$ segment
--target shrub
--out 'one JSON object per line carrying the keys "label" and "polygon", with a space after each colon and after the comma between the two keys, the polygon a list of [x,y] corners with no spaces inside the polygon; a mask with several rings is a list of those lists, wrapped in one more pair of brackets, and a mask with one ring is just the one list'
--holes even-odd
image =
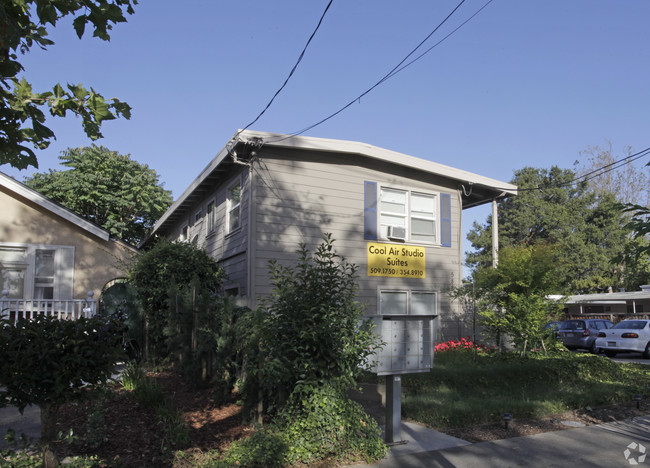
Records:
{"label": "shrub", "polygon": [[59,406],[68,402],[87,398],[93,395],[90,390],[102,388],[110,378],[117,362],[121,356],[121,347],[124,325],[119,314],[107,318],[98,316],[89,319],[83,318],[74,321],[60,320],[50,316],[38,316],[30,320],[20,319],[15,323],[4,319],[0,323],[0,383],[5,389],[0,391],[0,405],[8,403],[17,406],[21,413],[27,405],[38,405],[41,411],[41,442],[48,457],[53,455],[49,447],[56,437],[56,422]]}
{"label": "shrub", "polygon": [[169,335],[165,335],[165,329],[173,326],[176,319],[172,320],[172,315],[177,311],[169,305],[176,300],[175,293],[189,293],[201,298],[201,301],[207,301],[210,296],[216,294],[224,275],[223,271],[215,260],[211,258],[202,250],[188,243],[172,242],[161,239],[151,249],[140,256],[129,271],[129,280],[136,287],[142,306],[142,317],[139,321],[143,328],[145,358],[156,358],[165,359],[176,350],[169,349]]}
{"label": "shrub", "polygon": [[354,384],[368,357],[377,346],[370,325],[362,320],[364,311],[356,301],[356,266],[347,262],[335,253],[331,236],[327,235],[312,256],[302,244],[296,266],[283,266],[274,261],[269,262],[273,288],[272,296],[261,304],[260,309],[243,320],[249,331],[246,343],[247,361],[246,399],[249,407],[263,394],[267,412],[277,415],[274,423],[240,444],[234,444],[223,462],[245,466],[284,466],[297,463],[309,463],[329,457],[360,457],[368,460],[382,457],[385,447],[375,422],[368,417],[358,405],[350,400],[345,390]]}
{"label": "shrub", "polygon": [[274,288],[270,298],[262,303],[258,325],[260,329],[260,356],[263,361],[258,370],[261,384],[272,404],[281,404],[286,396],[294,392],[311,393],[312,389],[324,383],[343,389],[353,384],[369,356],[376,347],[370,324],[362,321],[363,311],[357,300],[356,266],[347,262],[334,252],[331,236],[327,234],[312,257],[303,243],[298,251],[299,257],[296,266],[282,266],[273,259],[270,263],[271,280]]}
{"label": "shrub", "polygon": [[324,385],[308,394],[297,392],[291,395],[288,402],[280,412],[276,420],[271,426],[263,428],[247,439],[234,443],[217,466],[266,467],[302,466],[326,459],[352,461],[362,460],[368,462],[382,458],[387,453],[377,423],[365,413],[359,404],[350,400],[345,393],[330,386]]}

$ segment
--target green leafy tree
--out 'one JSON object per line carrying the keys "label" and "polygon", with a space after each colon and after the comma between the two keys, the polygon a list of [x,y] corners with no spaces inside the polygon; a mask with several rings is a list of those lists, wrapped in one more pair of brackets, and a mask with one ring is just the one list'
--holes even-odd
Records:
{"label": "green leafy tree", "polygon": [[5,320],[0,321],[0,387],[0,405],[7,404],[15,405],[22,412],[27,405],[38,405],[41,413],[41,444],[44,448],[44,466],[56,466],[56,458],[51,445],[56,439],[56,425],[58,410],[62,404],[83,399],[92,396],[91,390],[103,387],[111,376],[116,364],[121,357],[123,323],[119,314],[108,317],[97,316],[90,319],[61,320],[48,316],[38,316],[29,320],[21,318],[16,322]]}
{"label": "green leafy tree", "polygon": [[[133,322],[139,324],[146,358],[169,358],[171,351],[168,330],[175,329],[179,321],[192,320],[192,315],[188,318],[172,317],[176,312],[176,299],[188,301],[187,295],[195,293],[198,303],[206,300],[208,296],[217,294],[225,273],[217,262],[208,256],[205,251],[187,243],[169,241],[162,238],[149,250],[139,256],[129,272],[129,280],[136,289],[142,306],[142,316],[130,318]],[[190,306],[190,315],[194,307]],[[187,306],[181,309],[188,310]],[[133,308],[136,313],[139,309]]]}
{"label": "green leafy tree", "polygon": [[313,255],[301,244],[296,265],[283,265],[273,260],[269,265],[273,290],[257,311],[244,320],[249,326],[245,394],[249,405],[261,396],[265,397],[266,412],[276,414],[272,424],[241,443],[233,444],[224,459],[228,466],[293,466],[297,464],[310,464],[325,459],[360,457],[368,461],[380,458],[386,453],[378,425],[346,393],[377,346],[370,324],[363,321],[363,311],[357,300],[356,266],[347,262],[335,252],[331,235],[327,234]]}
{"label": "green leafy tree", "polygon": [[[501,248],[520,245],[532,245],[540,241],[555,245],[563,252],[564,268],[556,271],[561,279],[562,290],[556,292],[578,293],[595,291],[602,288],[623,286],[627,268],[616,259],[622,256],[629,238],[629,229],[625,227],[626,221],[613,195],[605,192],[599,196],[584,182],[576,182],[576,176],[573,171],[557,168],[541,169],[527,167],[516,171],[512,182],[520,188],[519,194],[499,203],[499,239]],[[483,226],[476,222],[467,237],[475,250],[467,254],[467,263],[474,267],[487,267],[491,265],[492,221],[491,216]]]}
{"label": "green leafy tree", "polygon": [[312,256],[303,243],[300,248],[296,266],[285,266],[272,259],[270,263],[271,280],[274,288],[270,298],[262,303],[262,340],[261,347],[264,358],[263,371],[269,395],[288,395],[294,392],[309,391],[310,387],[327,382],[335,388],[345,388],[353,384],[364,363],[375,347],[372,331],[369,324],[362,324],[363,311],[357,300],[356,265],[348,263],[334,252],[332,236],[328,234]]}
{"label": "green leafy tree", "polygon": [[54,43],[48,38],[48,29],[56,26],[57,22],[66,16],[74,16],[73,26],[78,38],[82,37],[88,25],[93,28],[93,36],[106,41],[110,40],[110,32],[114,24],[126,21],[126,14],[133,14],[137,0],[3,0],[0,4],[0,164],[9,164],[21,170],[29,166],[39,167],[34,149],[45,149],[55,137],[51,129],[46,126],[44,109],[48,109],[51,116],[64,117],[69,112],[81,118],[84,131],[93,141],[101,137],[100,128],[104,121],[121,117],[130,118],[131,109],[129,105],[116,99],[106,99],[92,88],[88,89],[81,84],[53,85],[51,91],[35,92],[25,77],[18,77],[25,70],[19,59],[19,54],[25,54],[35,46],[45,49]]}
{"label": "green leafy tree", "polygon": [[61,171],[53,170],[43,173],[37,173],[24,180],[26,184],[49,198],[62,204],[73,211],[108,230],[113,236],[136,245],[146,236],[155,222],[171,204],[172,200],[171,192],[163,188],[156,171],[131,159],[129,155],[121,155],[104,147],[93,146],[65,150],[60,157],[61,164],[71,169]]}
{"label": "green leafy tree", "polygon": [[623,211],[631,215],[631,217],[627,226],[633,233],[633,240],[626,246],[623,262],[629,266],[630,273],[628,276],[628,281],[625,286],[629,289],[635,289],[640,285],[650,283],[650,207],[633,204],[628,204],[623,207]]}
{"label": "green leafy tree", "polygon": [[530,345],[536,342],[544,343],[543,326],[561,311],[562,303],[548,300],[545,297],[557,289],[559,278],[556,272],[562,261],[555,246],[540,243],[530,246],[523,245],[508,247],[501,251],[498,268],[485,267],[476,272],[475,278],[483,324],[496,333],[505,333],[511,337],[523,356]]}

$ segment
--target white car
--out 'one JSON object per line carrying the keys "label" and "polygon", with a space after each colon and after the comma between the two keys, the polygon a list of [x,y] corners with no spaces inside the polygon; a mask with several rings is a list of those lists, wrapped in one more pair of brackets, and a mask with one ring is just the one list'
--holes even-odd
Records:
{"label": "white car", "polygon": [[597,336],[596,346],[602,349],[608,357],[613,357],[619,352],[642,352],[645,359],[650,359],[650,320],[640,319],[633,319],[619,322],[611,328],[600,331]]}

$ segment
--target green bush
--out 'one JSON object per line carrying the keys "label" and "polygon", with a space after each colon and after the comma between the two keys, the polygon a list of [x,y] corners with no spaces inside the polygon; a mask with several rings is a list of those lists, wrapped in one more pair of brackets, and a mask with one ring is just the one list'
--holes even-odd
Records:
{"label": "green bush", "polygon": [[271,408],[279,408],[290,393],[313,394],[313,389],[326,383],[340,389],[344,389],[353,384],[367,360],[377,346],[369,322],[363,322],[363,311],[356,299],[358,291],[356,265],[349,263],[335,253],[331,236],[327,234],[312,257],[303,243],[298,251],[299,257],[296,266],[283,266],[274,260],[270,262],[271,278],[274,288],[270,297],[262,303],[258,317],[260,360],[249,363],[257,369],[250,369],[251,373],[256,373]]}
{"label": "green bush", "polygon": [[[212,295],[216,295],[224,275],[223,271],[216,261],[208,256],[205,251],[187,243],[168,241],[161,238],[150,250],[139,256],[129,272],[129,280],[136,289],[142,305],[142,317],[138,319],[143,328],[144,343],[145,359],[165,359],[179,350],[170,348],[169,334],[164,333],[181,320],[172,316],[176,311],[175,307],[169,307],[176,299],[175,293],[190,293],[200,298],[198,303],[204,303]],[[170,288],[173,284],[173,293],[170,297]]]}
{"label": "green bush", "polygon": [[259,431],[251,438],[233,445],[223,462],[245,466],[286,466],[298,463],[309,463],[327,458],[352,457],[373,460],[381,457],[386,450],[375,422],[345,394],[346,389],[354,384],[368,357],[377,346],[369,324],[363,322],[363,311],[357,301],[356,266],[347,262],[334,252],[332,236],[327,235],[312,256],[302,244],[296,266],[283,266],[274,261],[269,264],[274,288],[270,298],[263,302],[259,310],[244,317],[241,322],[247,331],[245,341],[246,363],[245,397],[250,408],[263,396],[266,412],[276,415],[273,424]]}
{"label": "green bush", "polygon": [[91,397],[92,391],[103,388],[111,377],[117,361],[123,356],[121,346],[124,328],[123,322],[118,315],[108,317],[97,316],[89,319],[83,318],[76,320],[60,320],[50,316],[38,316],[30,320],[20,319],[16,322],[5,320],[0,321],[0,386],[5,387],[0,393],[0,405],[9,404],[16,406],[22,412],[27,405],[37,405],[41,411],[41,443],[49,457],[53,455],[50,449],[52,443],[56,438],[56,423],[59,406],[65,403]]}
{"label": "green bush", "polygon": [[292,394],[284,408],[271,426],[263,428],[247,439],[234,443],[217,466],[268,467],[278,467],[307,465],[326,459],[349,462],[362,460],[368,462],[382,458],[387,451],[381,437],[381,432],[375,421],[364,412],[360,405],[350,400],[345,393],[329,386],[324,386],[316,389],[308,395],[303,392]]}

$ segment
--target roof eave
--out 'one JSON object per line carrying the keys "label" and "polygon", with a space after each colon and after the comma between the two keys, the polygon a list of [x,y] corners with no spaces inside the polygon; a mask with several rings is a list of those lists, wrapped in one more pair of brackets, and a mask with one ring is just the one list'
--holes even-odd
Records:
{"label": "roof eave", "polygon": [[110,240],[110,233],[106,230],[89,221],[72,211],[53,201],[24,184],[0,172],[0,184],[13,192],[60,217],[72,223],[91,234],[105,241]]}

